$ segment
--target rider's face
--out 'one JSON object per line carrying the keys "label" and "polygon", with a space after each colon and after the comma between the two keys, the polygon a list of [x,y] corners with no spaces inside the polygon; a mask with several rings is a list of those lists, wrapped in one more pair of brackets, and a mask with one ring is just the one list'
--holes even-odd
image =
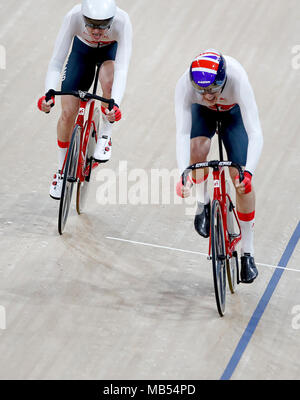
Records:
{"label": "rider's face", "polygon": [[217,101],[220,94],[220,91],[216,93],[208,93],[203,95],[203,99],[210,105],[215,105]]}
{"label": "rider's face", "polygon": [[89,31],[90,36],[96,40],[98,40],[102,38],[104,36],[108,29],[104,29],[94,28],[87,27],[88,33]]}

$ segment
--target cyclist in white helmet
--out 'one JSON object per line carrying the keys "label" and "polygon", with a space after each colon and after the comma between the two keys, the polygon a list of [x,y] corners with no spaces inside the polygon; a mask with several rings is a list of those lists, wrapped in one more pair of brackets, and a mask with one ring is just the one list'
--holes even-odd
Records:
{"label": "cyclist in white helmet", "polygon": [[[56,89],[59,83],[63,66],[73,41],[72,49],[62,77],[61,91],[79,90],[88,91],[92,84],[95,75],[96,63],[102,63],[99,77],[103,98],[114,98],[116,105],[113,110],[108,111],[107,104],[102,104],[103,121],[94,156],[95,160],[102,162],[109,161],[111,154],[111,139],[112,123],[120,120],[122,115],[119,107],[125,91],[128,70],[132,47],[132,27],[128,14],[124,11],[117,7],[114,0],[83,0],[81,4],[76,5],[65,17],[57,38],[53,54],[48,69],[45,86],[45,90]],[[58,123],[57,132],[59,159],[58,171],[54,176],[50,189],[50,196],[55,199],[60,199],[62,183],[62,169],[67,151],[73,127],[79,108],[79,100],[72,96],[61,96],[62,110]],[[52,101],[46,102],[44,96],[39,99],[38,106],[41,111],[47,112],[51,110]]]}

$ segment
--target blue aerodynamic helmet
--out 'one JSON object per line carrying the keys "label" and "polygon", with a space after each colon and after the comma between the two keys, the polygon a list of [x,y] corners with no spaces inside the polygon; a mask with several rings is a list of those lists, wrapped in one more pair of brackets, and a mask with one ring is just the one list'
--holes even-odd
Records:
{"label": "blue aerodynamic helmet", "polygon": [[213,49],[209,49],[199,54],[193,61],[190,68],[190,76],[191,82],[196,91],[201,94],[208,93],[214,93],[220,91],[224,87],[226,80],[226,62],[224,58],[220,52]]}

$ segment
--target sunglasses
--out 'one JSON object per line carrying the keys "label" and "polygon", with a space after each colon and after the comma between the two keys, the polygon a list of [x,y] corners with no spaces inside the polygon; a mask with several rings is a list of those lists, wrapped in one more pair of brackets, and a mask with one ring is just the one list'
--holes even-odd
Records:
{"label": "sunglasses", "polygon": [[113,17],[108,19],[102,20],[94,20],[84,16],[85,24],[85,26],[90,28],[93,29],[99,29],[104,30],[110,28],[111,24],[113,20]]}
{"label": "sunglasses", "polygon": [[225,85],[219,86],[221,85],[212,85],[207,88],[200,88],[196,83],[192,81],[192,84],[196,91],[201,94],[212,94],[216,93],[221,92],[221,91],[224,86]]}

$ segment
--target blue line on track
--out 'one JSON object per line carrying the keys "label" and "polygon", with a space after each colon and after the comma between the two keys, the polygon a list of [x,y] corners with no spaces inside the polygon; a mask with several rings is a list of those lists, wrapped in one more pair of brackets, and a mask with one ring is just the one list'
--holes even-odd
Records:
{"label": "blue line on track", "polygon": [[257,306],[236,348],[224,372],[220,379],[223,380],[229,380],[234,372],[247,346],[250,341],[255,330],[259,322],[282,275],[284,271],[284,269],[287,265],[300,238],[300,221],[290,239],[278,265],[278,266],[285,267],[281,269],[277,268],[273,274],[265,291]]}

